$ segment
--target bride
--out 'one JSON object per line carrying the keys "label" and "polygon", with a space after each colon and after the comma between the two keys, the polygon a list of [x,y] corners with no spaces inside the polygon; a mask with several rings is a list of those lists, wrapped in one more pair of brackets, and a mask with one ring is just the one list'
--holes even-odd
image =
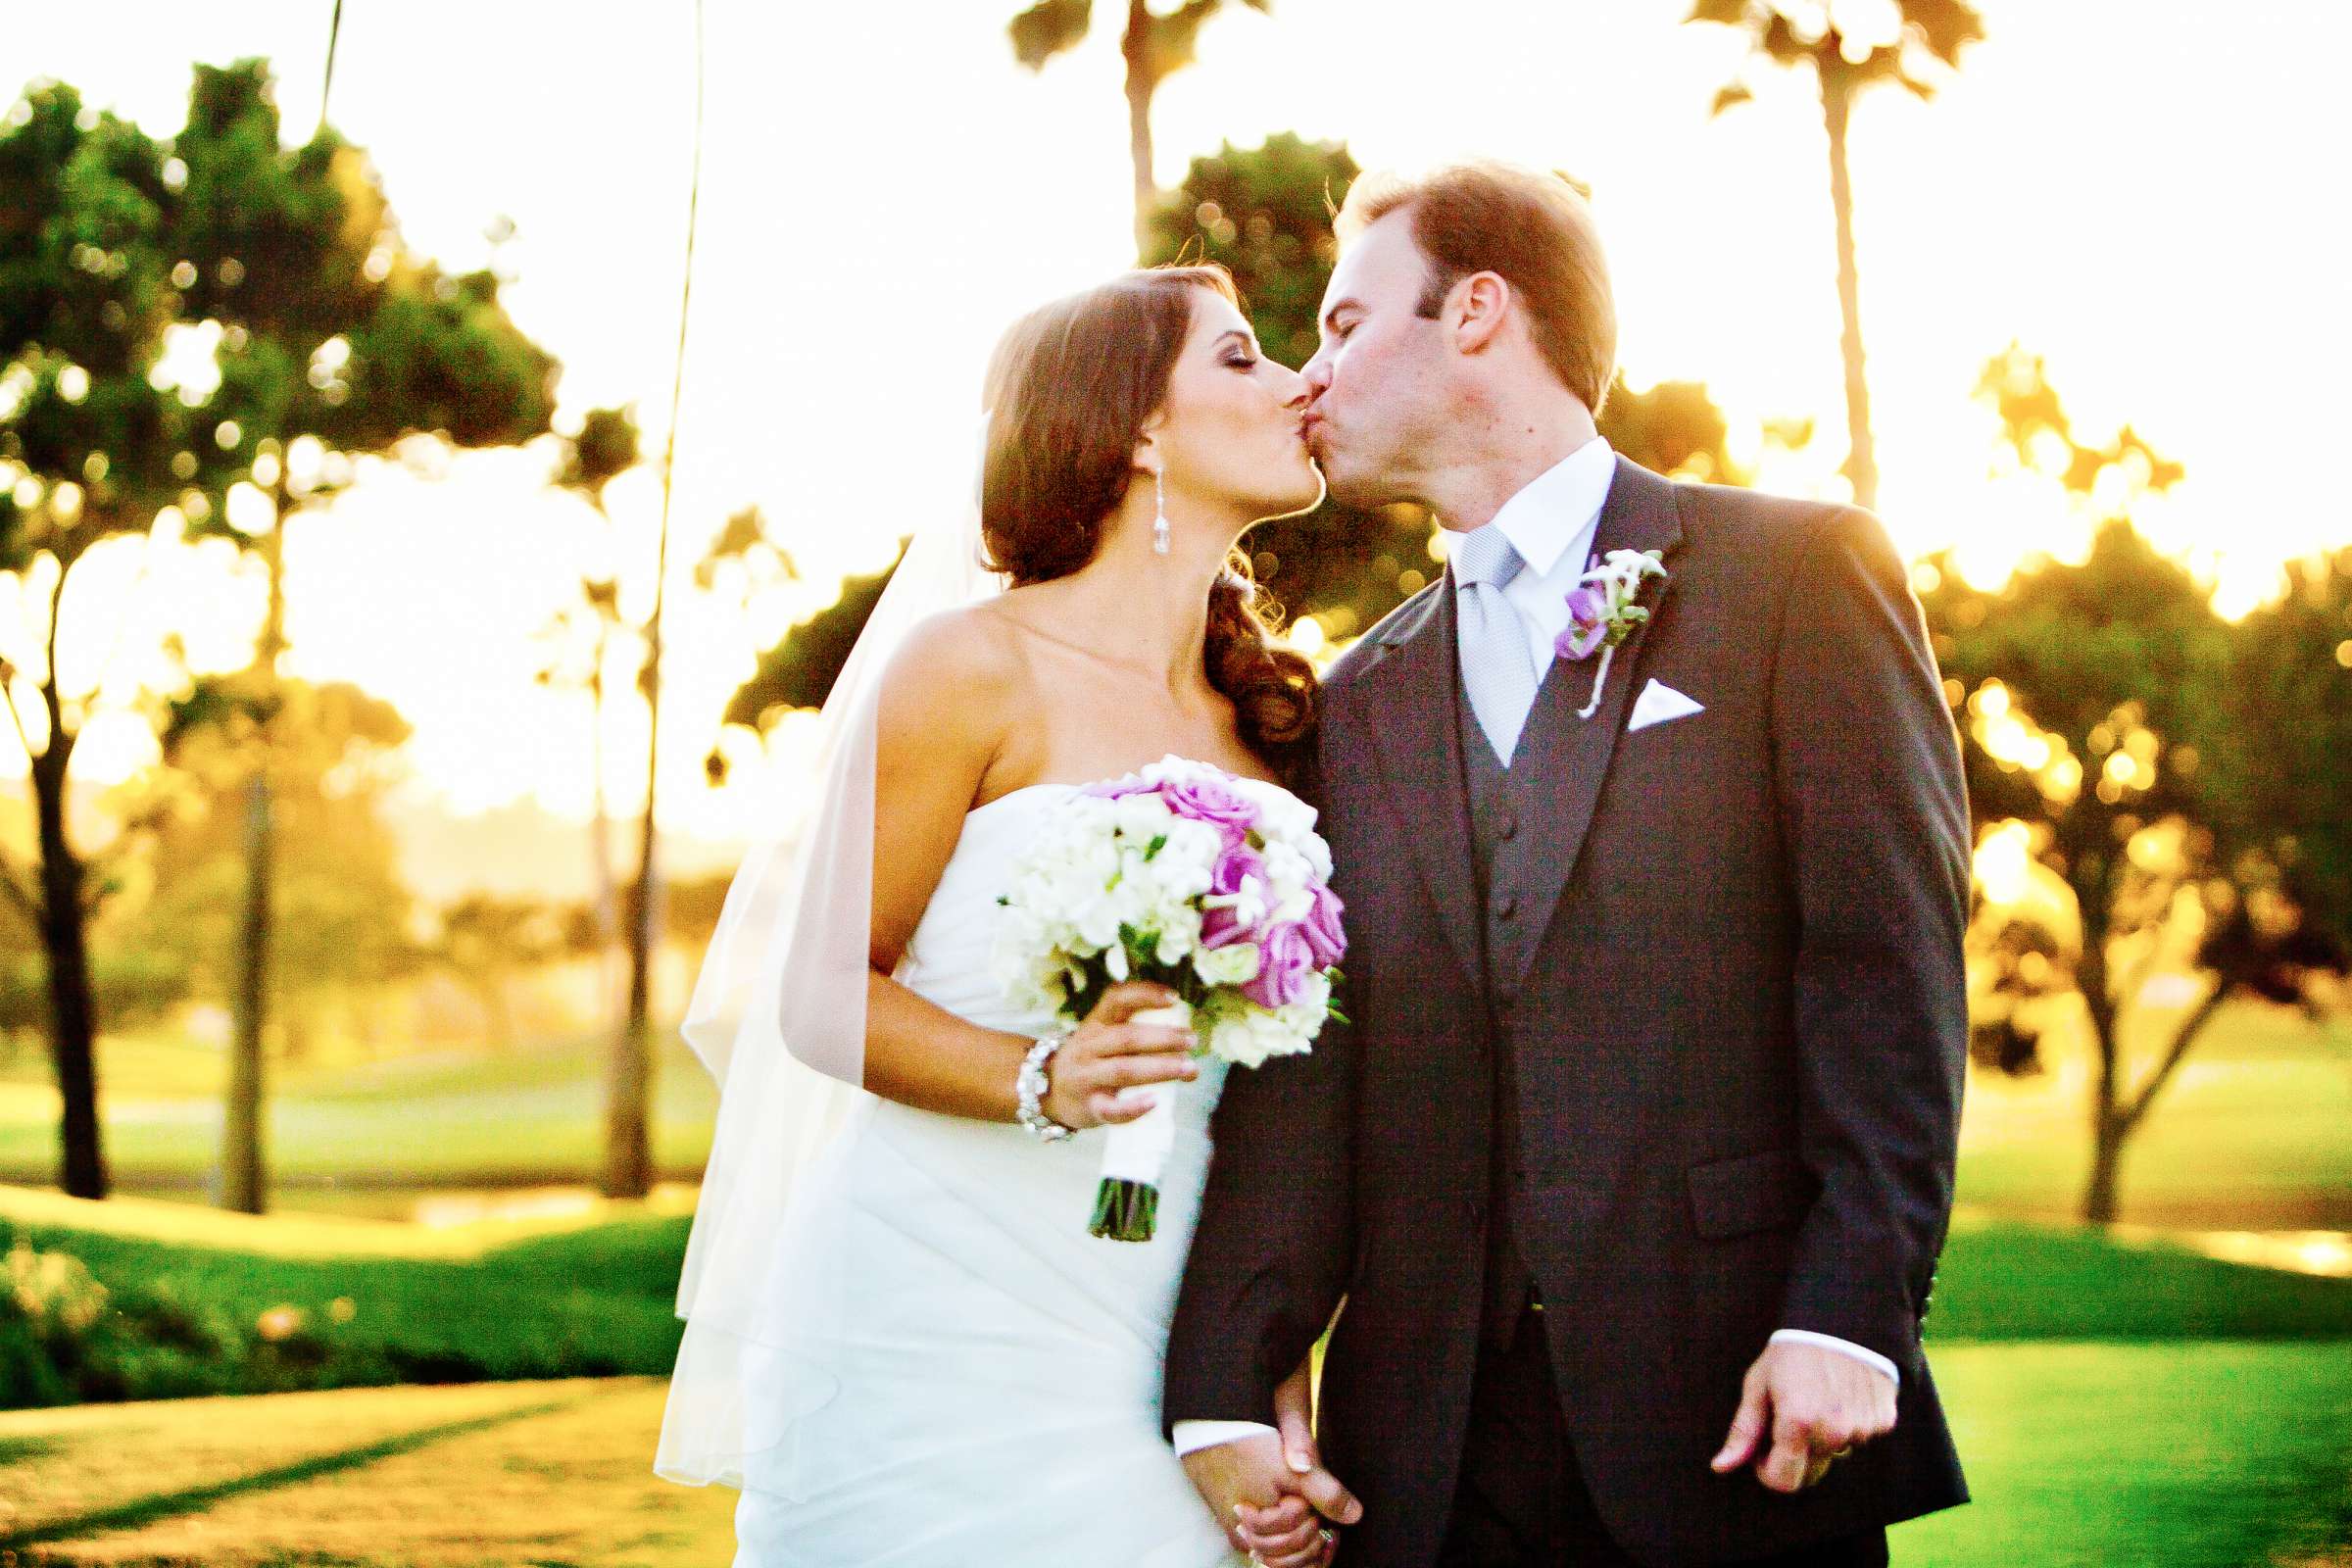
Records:
{"label": "bride", "polygon": [[[826,795],[800,847],[746,862],[698,986],[686,1032],[723,1085],[719,1121],[680,1289],[686,1321],[656,1469],[677,1481],[738,1485],[738,1563],[1211,1568],[1245,1545],[1278,1568],[1320,1563],[1329,1546],[1296,1498],[1253,1514],[1230,1535],[1194,1490],[1160,1431],[1161,1357],[1204,1176],[1222,1064],[1189,1055],[1190,1035],[1132,1019],[1170,997],[1150,985],[1119,986],[1048,1057],[1044,1088],[1025,1118],[1017,1080],[1055,1019],[1019,1013],[991,977],[992,925],[1015,857],[1077,790],[1172,754],[1283,783],[1311,744],[1316,699],[1311,667],[1268,643],[1235,541],[1253,520],[1311,508],[1322,492],[1301,429],[1304,381],[1260,352],[1220,268],[1137,271],[1033,313],[1005,334],[990,368],[978,527],[917,537],[828,702]],[[1104,1124],[1131,1118],[1122,1088],[1174,1082],[1179,1129],[1151,1243],[1113,1243],[1088,1234]]]}

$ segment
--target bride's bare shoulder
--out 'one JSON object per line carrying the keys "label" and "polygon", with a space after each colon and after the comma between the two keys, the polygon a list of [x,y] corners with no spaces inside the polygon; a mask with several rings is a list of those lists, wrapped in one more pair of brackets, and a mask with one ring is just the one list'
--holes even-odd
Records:
{"label": "bride's bare shoulder", "polygon": [[911,626],[894,655],[882,682],[886,725],[894,712],[907,720],[943,722],[960,729],[1006,714],[1027,684],[1027,663],[1017,629],[985,603],[936,612]]}

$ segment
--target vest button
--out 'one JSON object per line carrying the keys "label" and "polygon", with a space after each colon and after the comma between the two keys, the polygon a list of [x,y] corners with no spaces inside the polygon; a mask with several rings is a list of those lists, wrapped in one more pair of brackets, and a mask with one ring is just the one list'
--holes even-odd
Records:
{"label": "vest button", "polygon": [[1499,896],[1495,903],[1495,915],[1497,919],[1507,921],[1514,917],[1518,906],[1518,902],[1514,894],[1505,893]]}
{"label": "vest button", "polygon": [[1518,827],[1516,814],[1507,810],[1499,816],[1495,829],[1498,839],[1506,842],[1514,838]]}

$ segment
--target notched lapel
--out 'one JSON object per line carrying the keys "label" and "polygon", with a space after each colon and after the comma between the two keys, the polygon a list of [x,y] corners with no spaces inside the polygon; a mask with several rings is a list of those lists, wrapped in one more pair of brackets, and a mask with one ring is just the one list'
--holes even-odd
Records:
{"label": "notched lapel", "polygon": [[1403,619],[1384,632],[1373,744],[1387,792],[1398,814],[1397,831],[1405,840],[1447,939],[1474,985],[1482,969],[1474,859],[1460,742],[1453,595],[1449,576],[1440,580],[1423,614]]}
{"label": "notched lapel", "polygon": [[1642,668],[1674,595],[1673,554],[1683,537],[1674,484],[1620,457],[1592,549],[1601,558],[1615,550],[1659,550],[1669,574],[1661,585],[1654,577],[1642,599],[1652,615],[1619,647],[1610,662],[1603,699],[1590,719],[1579,717],[1602,664],[1598,654],[1582,662],[1554,659],[1511,767],[1530,769],[1544,785],[1530,792],[1536,813],[1529,824],[1547,851],[1536,858],[1536,884],[1526,891],[1534,936],[1519,951],[1514,981],[1523,983],[1552,913],[1580,857],[1605,777],[1642,679]]}

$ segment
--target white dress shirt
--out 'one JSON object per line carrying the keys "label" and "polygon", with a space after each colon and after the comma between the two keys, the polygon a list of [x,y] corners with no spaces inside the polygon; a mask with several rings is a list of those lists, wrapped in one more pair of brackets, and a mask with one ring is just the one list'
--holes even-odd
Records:
{"label": "white dress shirt", "polygon": [[[1553,661],[1555,639],[1571,623],[1565,598],[1589,566],[1598,523],[1615,473],[1615,454],[1597,435],[1520,490],[1483,526],[1501,530],[1524,564],[1522,570],[1501,590],[1527,630],[1539,689]],[[1275,1429],[1260,1422],[1189,1420],[1174,1423],[1173,1444],[1178,1454],[1271,1432]],[[1785,1329],[1771,1335],[1771,1343],[1803,1343],[1856,1357],[1899,1384],[1899,1370],[1888,1357],[1849,1342],[1809,1331]],[[1467,534],[1446,534],[1449,556]]]}

